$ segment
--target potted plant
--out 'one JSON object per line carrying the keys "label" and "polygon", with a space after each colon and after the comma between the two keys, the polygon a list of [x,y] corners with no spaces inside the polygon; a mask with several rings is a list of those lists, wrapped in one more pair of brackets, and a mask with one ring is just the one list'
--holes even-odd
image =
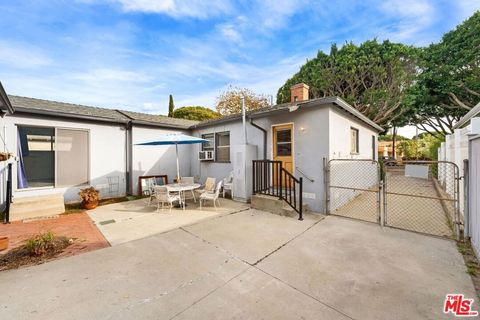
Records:
{"label": "potted plant", "polygon": [[9,238],[6,236],[0,236],[0,251],[6,250],[8,248],[9,242]]}
{"label": "potted plant", "polygon": [[87,187],[89,188],[82,189],[80,190],[79,195],[82,200],[82,204],[83,208],[88,210],[96,208],[98,206],[99,198],[99,191],[93,187]]}

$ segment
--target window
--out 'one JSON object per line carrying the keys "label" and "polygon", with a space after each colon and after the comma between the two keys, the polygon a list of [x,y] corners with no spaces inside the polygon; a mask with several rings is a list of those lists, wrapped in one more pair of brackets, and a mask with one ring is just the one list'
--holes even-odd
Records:
{"label": "window", "polygon": [[291,134],[291,129],[278,129],[274,132],[276,132],[276,156],[291,156],[292,151]]}
{"label": "window", "polygon": [[208,133],[210,134],[204,134],[203,133],[202,138],[209,141],[204,143],[202,145],[202,151],[214,151],[215,146],[214,135],[213,133]]}
{"label": "window", "polygon": [[359,152],[359,130],[355,128],[352,127],[350,130],[351,132],[351,154],[358,154]]}
{"label": "window", "polygon": [[29,188],[54,186],[55,156],[55,129],[44,127],[18,127],[17,152],[18,160],[18,189]]}
{"label": "window", "polygon": [[56,154],[57,163],[56,170],[56,186],[59,187],[82,185],[88,184],[89,150],[88,131],[81,130],[57,129],[56,139],[57,143]]}
{"label": "window", "polygon": [[219,132],[221,133],[216,133],[216,161],[219,162],[229,162],[230,160],[230,133],[228,132]]}
{"label": "window", "polygon": [[89,180],[89,144],[88,131],[82,130],[63,129],[50,127],[38,127],[18,126],[17,153],[18,158],[17,185],[18,189],[45,187],[60,187],[82,185],[88,184]]}
{"label": "window", "polygon": [[375,135],[372,135],[372,160],[376,160],[377,154],[376,142],[376,138]]}

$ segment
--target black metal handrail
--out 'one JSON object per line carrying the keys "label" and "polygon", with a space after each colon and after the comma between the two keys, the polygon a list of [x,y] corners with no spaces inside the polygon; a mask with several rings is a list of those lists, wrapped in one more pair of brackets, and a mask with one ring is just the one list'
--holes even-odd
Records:
{"label": "black metal handrail", "polygon": [[12,200],[12,163],[9,163],[5,169],[7,171],[6,186],[5,190],[2,190],[2,192],[5,192],[5,207],[3,211],[3,217],[4,223],[10,223],[10,207]]}
{"label": "black metal handrail", "polygon": [[303,177],[297,178],[295,177],[283,167],[281,161],[265,160],[253,160],[253,194],[263,194],[277,197],[282,200],[283,200],[299,214],[299,220],[303,220],[303,201],[302,197],[303,193]]}

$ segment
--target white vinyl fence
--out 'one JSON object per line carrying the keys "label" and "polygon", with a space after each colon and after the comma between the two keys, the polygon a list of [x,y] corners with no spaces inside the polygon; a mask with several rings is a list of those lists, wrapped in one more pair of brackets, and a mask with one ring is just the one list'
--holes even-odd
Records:
{"label": "white vinyl fence", "polygon": [[[456,129],[453,134],[446,136],[446,141],[442,143],[440,148],[438,150],[438,161],[447,161],[455,163],[459,169],[459,176],[462,177],[464,168],[463,161],[468,158],[468,147],[469,139],[468,135],[470,132],[470,125],[462,129]],[[454,185],[455,181],[444,176],[448,170],[442,170],[439,167],[439,182],[444,186],[446,191],[453,197],[454,195]],[[461,218],[463,221],[464,203],[463,201],[464,197],[464,188],[463,183],[459,183],[460,212]],[[440,167],[445,165],[439,164]]]}
{"label": "white vinyl fence", "polygon": [[470,236],[471,242],[477,256],[478,258],[480,255],[480,135],[478,135],[470,138],[469,166],[469,182],[468,211],[469,215],[468,224],[468,235]]}

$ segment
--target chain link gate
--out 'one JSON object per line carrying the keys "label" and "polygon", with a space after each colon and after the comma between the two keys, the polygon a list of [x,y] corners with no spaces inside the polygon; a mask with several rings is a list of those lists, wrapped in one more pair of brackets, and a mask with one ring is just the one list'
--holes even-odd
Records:
{"label": "chain link gate", "polygon": [[382,166],[376,161],[372,160],[352,159],[333,159],[325,163],[326,212],[329,214],[377,223],[383,225],[430,235],[452,238],[459,235],[461,222],[459,199],[459,169],[454,163],[442,161],[405,161],[400,165],[395,164]]}
{"label": "chain link gate", "polygon": [[380,223],[381,201],[381,192],[380,167],[378,162],[373,160],[347,159],[334,159],[326,162],[326,202],[327,214],[330,214],[377,223]]}
{"label": "chain link gate", "polygon": [[459,176],[459,168],[455,163],[443,161],[403,161],[401,165],[385,166],[384,179],[384,223],[388,226],[436,236],[452,238],[460,235]]}

